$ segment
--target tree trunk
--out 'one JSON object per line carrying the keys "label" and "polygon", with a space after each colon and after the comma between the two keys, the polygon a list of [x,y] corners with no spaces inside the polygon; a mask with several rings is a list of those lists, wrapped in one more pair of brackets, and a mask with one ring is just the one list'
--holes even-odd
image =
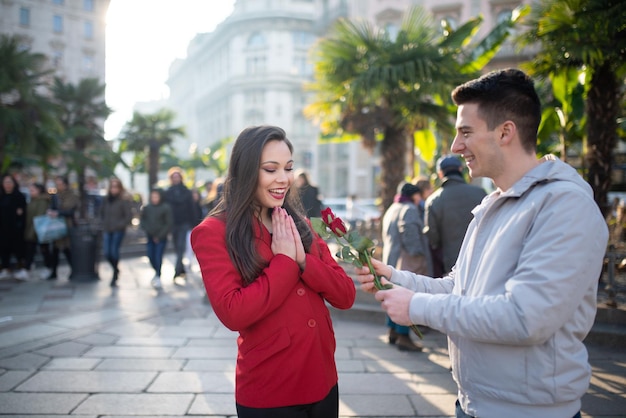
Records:
{"label": "tree trunk", "polygon": [[586,158],[588,170],[587,179],[593,190],[595,200],[603,214],[607,215],[610,209],[608,202],[608,195],[612,182],[611,176],[613,163],[613,152],[617,142],[617,119],[620,108],[620,97],[618,81],[616,75],[608,62],[594,71],[592,77],[586,103],[588,120],[588,147]]}
{"label": "tree trunk", "polygon": [[381,144],[381,195],[383,206],[383,210],[386,210],[392,203],[397,190],[397,186],[404,180],[405,173],[407,146],[406,138],[403,131],[392,127],[386,126],[384,133],[384,138]]}

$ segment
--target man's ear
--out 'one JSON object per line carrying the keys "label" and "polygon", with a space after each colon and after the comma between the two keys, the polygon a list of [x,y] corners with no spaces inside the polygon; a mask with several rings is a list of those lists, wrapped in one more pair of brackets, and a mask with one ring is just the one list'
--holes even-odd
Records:
{"label": "man's ear", "polygon": [[510,145],[511,141],[512,141],[516,134],[516,126],[514,122],[508,120],[501,124],[499,131],[500,131],[500,141],[502,145]]}

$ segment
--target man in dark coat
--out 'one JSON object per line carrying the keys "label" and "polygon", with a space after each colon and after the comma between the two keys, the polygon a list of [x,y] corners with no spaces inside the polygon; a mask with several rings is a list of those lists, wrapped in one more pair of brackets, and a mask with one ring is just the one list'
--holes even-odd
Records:
{"label": "man in dark coat", "polygon": [[433,265],[435,277],[441,277],[446,273],[450,272],[457,259],[464,236],[468,226],[473,217],[471,212],[482,200],[486,196],[486,192],[480,187],[466,183],[463,173],[462,161],[454,155],[447,155],[440,158],[437,163],[437,172],[442,182],[441,187],[429,196],[425,205],[425,214],[424,231],[428,238],[430,245],[433,250]]}

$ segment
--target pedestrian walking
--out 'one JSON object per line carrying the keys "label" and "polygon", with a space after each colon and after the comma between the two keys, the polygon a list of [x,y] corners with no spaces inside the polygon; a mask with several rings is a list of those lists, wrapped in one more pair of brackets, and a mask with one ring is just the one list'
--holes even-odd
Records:
{"label": "pedestrian walking", "polygon": [[207,294],[216,315],[226,327],[239,332],[235,392],[237,413],[241,418],[282,417],[334,418],[338,416],[338,376],[334,357],[335,341],[331,318],[326,303],[340,309],[349,309],[355,301],[355,289],[353,281],[331,255],[325,242],[313,232],[293,190],[294,174],[293,146],[280,127],[258,126],[244,129],[234,143],[222,198],[216,210],[192,231],[192,244],[199,262]]}
{"label": "pedestrian walking", "polygon": [[170,205],[163,201],[163,190],[156,188],[151,190],[148,204],[142,208],[140,219],[140,228],[144,230],[147,236],[146,252],[151,266],[154,270],[155,274],[151,281],[151,285],[156,289],[162,288],[161,275],[162,264],[167,241],[173,225],[173,217]]}
{"label": "pedestrian walking", "polygon": [[104,258],[110,263],[113,272],[110,284],[111,287],[116,287],[119,276],[120,249],[128,226],[131,222],[133,214],[132,211],[132,196],[125,189],[120,179],[115,177],[110,179],[107,193],[102,202],[100,209],[100,217],[102,221],[103,235],[103,248]]}
{"label": "pedestrian walking", "polygon": [[[536,153],[537,132],[541,117],[541,105],[531,79],[518,69],[497,70],[459,86],[451,94],[457,107],[456,134],[451,150],[463,156],[471,176],[492,178],[496,189],[474,211],[456,265],[442,280],[397,270],[373,259],[375,270],[400,286],[376,292],[375,297],[393,320],[401,324],[423,324],[447,334],[453,376],[458,386],[456,417],[559,418],[580,417],[581,399],[589,385],[591,374],[586,347],[583,343],[595,320],[598,281],[608,240],[608,228],[594,199],[592,189],[573,168],[550,154],[538,160]],[[364,291],[374,291],[372,275],[365,268],[356,270]]]}
{"label": "pedestrian walking", "polygon": [[460,159],[454,155],[446,155],[437,160],[437,172],[442,185],[427,198],[425,206],[424,230],[432,249],[433,257],[434,275],[440,277],[449,272],[456,261],[466,229],[473,217],[472,209],[478,205],[487,194],[481,187],[469,184],[465,180],[463,174],[463,165]]}
{"label": "pedestrian walking", "polygon": [[[388,208],[383,216],[382,225],[382,239],[383,245],[382,262],[417,274],[432,275],[432,267],[430,259],[430,250],[427,239],[423,232],[423,220],[418,208],[421,198],[421,191],[418,186],[410,183],[400,183],[399,192],[394,199],[394,203]],[[420,352],[423,347],[410,339],[410,327],[403,325],[397,324],[387,317],[387,327],[389,328],[388,339],[389,344],[395,344],[400,351]]]}
{"label": "pedestrian walking", "polygon": [[43,276],[39,278],[46,278],[50,273],[51,258],[50,247],[50,243],[39,243],[33,221],[34,217],[45,215],[50,205],[50,197],[44,185],[40,183],[34,183],[29,186],[29,191],[30,199],[27,205],[26,214],[26,226],[24,235],[25,239],[25,267],[26,271],[31,271],[37,250],[41,254],[44,264]]}
{"label": "pedestrian walking", "polygon": [[[23,193],[19,189],[19,185],[15,177],[7,173],[2,176],[2,182],[0,190],[0,279],[14,278],[20,280],[28,280],[28,274],[24,266],[25,245],[24,236],[26,221],[26,199]],[[16,264],[11,264],[13,259]]]}
{"label": "pedestrian walking", "polygon": [[165,201],[171,205],[173,216],[172,239],[176,256],[175,269],[173,280],[175,284],[183,284],[176,279],[184,279],[186,275],[186,270],[183,262],[187,245],[187,238],[189,231],[191,231],[195,216],[193,207],[194,205],[191,191],[187,188],[183,182],[183,175],[182,170],[178,167],[172,167],[168,172],[168,176],[170,180],[170,186],[165,192]]}
{"label": "pedestrian walking", "polygon": [[53,242],[50,263],[50,275],[45,279],[50,280],[55,280],[58,278],[57,273],[58,266],[60,259],[60,253],[63,253],[70,267],[70,278],[72,275],[71,271],[72,265],[72,258],[70,237],[71,231],[75,224],[74,218],[76,210],[79,208],[80,202],[79,196],[75,192],[70,189],[68,177],[59,176],[55,179],[56,193],[51,196],[51,205],[47,213],[49,217],[61,217],[65,220],[68,230],[68,235]]}

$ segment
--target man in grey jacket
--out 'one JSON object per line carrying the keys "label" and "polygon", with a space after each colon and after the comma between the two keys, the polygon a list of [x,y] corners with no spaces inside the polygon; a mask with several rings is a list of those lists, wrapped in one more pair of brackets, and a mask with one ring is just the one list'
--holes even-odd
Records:
{"label": "man in grey jacket", "polygon": [[438,277],[450,272],[458,256],[466,229],[473,217],[471,212],[482,200],[487,195],[481,187],[466,183],[463,174],[463,168],[461,160],[456,155],[444,155],[437,161],[437,169],[438,175],[442,182],[441,187],[429,196],[425,204],[425,211],[424,230],[433,251],[434,275]]}
{"label": "man in grey jacket", "polygon": [[[400,286],[374,294],[395,323],[422,324],[447,334],[453,375],[458,386],[457,417],[558,418],[580,417],[581,399],[589,385],[591,373],[583,340],[594,323],[598,282],[608,239],[608,228],[593,197],[591,188],[572,167],[550,155],[536,159],[536,136],[541,117],[540,103],[531,79],[517,69],[495,71],[457,87],[451,95],[458,107],[455,138],[451,150],[463,156],[472,176],[490,177],[497,188],[473,211],[474,217],[467,230],[456,264],[449,275],[438,280],[395,269],[373,260],[376,271]],[[357,269],[363,290],[374,292],[373,279],[366,269]]]}

